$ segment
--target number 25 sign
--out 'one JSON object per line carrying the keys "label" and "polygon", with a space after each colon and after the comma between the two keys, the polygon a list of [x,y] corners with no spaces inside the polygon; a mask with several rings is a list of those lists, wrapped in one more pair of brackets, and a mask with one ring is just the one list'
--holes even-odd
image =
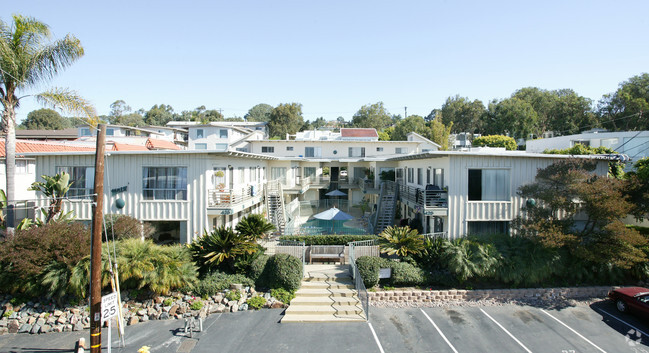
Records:
{"label": "number 25 sign", "polygon": [[103,322],[117,315],[118,311],[117,293],[115,292],[104,296],[102,296],[101,311],[101,321]]}

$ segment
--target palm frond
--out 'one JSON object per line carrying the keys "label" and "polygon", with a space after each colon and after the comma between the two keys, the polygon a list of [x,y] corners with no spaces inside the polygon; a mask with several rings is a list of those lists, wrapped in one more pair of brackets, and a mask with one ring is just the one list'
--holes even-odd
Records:
{"label": "palm frond", "polygon": [[72,113],[80,115],[85,122],[92,126],[96,126],[99,120],[96,113],[95,109],[90,102],[80,96],[74,91],[63,88],[54,88],[50,90],[36,95],[36,98],[41,104],[48,105],[56,109],[60,109]]}

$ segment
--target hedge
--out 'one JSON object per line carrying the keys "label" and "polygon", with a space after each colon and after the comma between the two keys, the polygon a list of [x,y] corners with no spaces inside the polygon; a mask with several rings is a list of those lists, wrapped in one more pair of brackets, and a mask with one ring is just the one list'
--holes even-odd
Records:
{"label": "hedge", "polygon": [[366,288],[370,288],[376,286],[379,282],[379,272],[380,268],[392,268],[392,273],[388,283],[395,286],[417,286],[423,284],[425,279],[423,270],[409,263],[392,261],[388,259],[370,256],[361,256],[355,261]]}
{"label": "hedge", "polygon": [[509,150],[517,150],[517,144],[514,138],[502,135],[488,135],[474,138],[472,142],[472,146],[477,147],[503,147]]}
{"label": "hedge", "polygon": [[347,234],[349,235],[290,235],[282,236],[278,239],[282,240],[297,241],[301,241],[305,242],[305,245],[346,245],[350,242],[358,241],[371,240],[377,239],[377,235],[353,235]]}
{"label": "hedge", "polygon": [[362,278],[366,288],[370,288],[376,286],[379,282],[379,271],[381,267],[389,267],[389,260],[378,257],[370,256],[361,256],[356,259],[356,265]]}

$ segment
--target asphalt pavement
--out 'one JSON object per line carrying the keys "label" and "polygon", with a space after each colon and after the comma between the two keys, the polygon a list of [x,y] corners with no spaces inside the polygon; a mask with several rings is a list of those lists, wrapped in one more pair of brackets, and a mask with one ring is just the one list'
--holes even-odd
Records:
{"label": "asphalt pavement", "polygon": [[[620,352],[649,353],[649,323],[631,315],[618,313],[611,302],[603,301],[588,305],[582,304],[560,307],[539,307],[512,305],[476,307],[416,308],[397,309],[370,308],[370,323],[280,323],[283,309],[252,311],[211,315],[203,322],[203,332],[196,332],[190,339],[182,329],[184,322],[176,320],[154,321],[126,327],[125,347],[121,347],[114,330],[112,352],[135,352],[142,346],[149,346],[152,353],[261,352],[422,352],[550,352],[565,353],[588,352]],[[72,352],[77,338],[89,336],[87,332],[32,335],[21,334],[0,336],[0,352]],[[103,351],[107,353],[107,330],[103,329]]]}

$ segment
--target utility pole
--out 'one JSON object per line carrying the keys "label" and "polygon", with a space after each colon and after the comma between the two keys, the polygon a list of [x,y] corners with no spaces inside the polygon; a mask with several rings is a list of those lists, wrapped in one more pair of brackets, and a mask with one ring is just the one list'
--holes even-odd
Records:
{"label": "utility pole", "polygon": [[96,145],[95,171],[94,186],[95,201],[92,208],[93,213],[91,243],[91,282],[90,305],[90,353],[101,353],[101,268],[102,240],[101,236],[103,219],[103,199],[104,165],[106,126],[105,124],[99,124]]}
{"label": "utility pole", "polygon": [[405,106],[404,109],[404,119],[408,118],[407,117],[407,106]]}

